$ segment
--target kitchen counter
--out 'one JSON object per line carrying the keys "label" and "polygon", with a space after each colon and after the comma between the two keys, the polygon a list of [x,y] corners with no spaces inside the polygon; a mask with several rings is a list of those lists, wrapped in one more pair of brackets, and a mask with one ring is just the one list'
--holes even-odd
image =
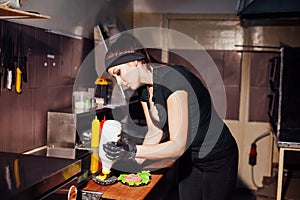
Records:
{"label": "kitchen counter", "polygon": [[105,186],[98,184],[91,180],[88,183],[82,190],[101,192],[103,199],[112,199],[119,200],[123,199],[130,200],[155,199],[173,199],[171,195],[177,196],[176,189],[177,182],[176,175],[176,166],[173,160],[165,160],[153,164],[150,166],[145,167],[145,170],[149,169],[153,169],[153,167],[157,170],[159,166],[163,166],[165,168],[152,172],[151,173],[151,180],[149,184],[137,187],[132,187],[125,185],[118,181],[116,184]]}
{"label": "kitchen counter", "polygon": [[0,195],[1,199],[19,199],[26,200],[37,199],[44,195],[49,191],[70,179],[77,174],[81,172],[81,160],[60,158],[21,154],[5,152],[0,152],[0,168],[1,172],[0,177]]}

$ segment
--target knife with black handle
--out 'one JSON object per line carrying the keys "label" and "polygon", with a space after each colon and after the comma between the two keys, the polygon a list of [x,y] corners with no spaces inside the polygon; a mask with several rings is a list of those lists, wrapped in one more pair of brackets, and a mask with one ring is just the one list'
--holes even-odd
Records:
{"label": "knife with black handle", "polygon": [[3,69],[3,54],[2,49],[3,51],[2,45],[1,43],[0,56],[0,97],[2,93],[2,83]]}
{"label": "knife with black handle", "polygon": [[5,36],[4,34],[3,45],[3,58],[4,76],[3,87],[9,89],[7,90],[11,90],[12,88],[13,80],[14,76],[13,72],[14,68],[14,48],[12,38],[10,35],[6,34]]}

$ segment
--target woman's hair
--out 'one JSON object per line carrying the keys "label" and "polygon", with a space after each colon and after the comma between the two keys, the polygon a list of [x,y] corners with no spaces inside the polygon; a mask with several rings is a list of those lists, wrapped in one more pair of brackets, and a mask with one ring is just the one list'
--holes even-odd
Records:
{"label": "woman's hair", "polygon": [[[138,60],[142,60],[146,63],[157,63],[164,64],[164,63],[154,58],[138,39],[131,34],[126,32],[123,32],[117,39],[113,44],[109,47],[105,57],[106,69],[113,66],[112,65],[115,60],[120,58],[122,57],[125,61],[124,57],[128,56],[129,61]],[[130,56],[132,57],[130,59],[129,56]],[[144,56],[139,56],[142,55]]]}

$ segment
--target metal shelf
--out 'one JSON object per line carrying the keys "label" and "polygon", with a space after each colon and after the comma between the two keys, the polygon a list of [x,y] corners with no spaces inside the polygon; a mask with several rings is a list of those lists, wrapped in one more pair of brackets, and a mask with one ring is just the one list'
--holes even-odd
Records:
{"label": "metal shelf", "polygon": [[7,5],[5,4],[1,4],[0,7],[0,19],[48,19],[52,18],[50,16],[42,15],[37,13],[26,11],[19,10],[17,9],[11,8]]}

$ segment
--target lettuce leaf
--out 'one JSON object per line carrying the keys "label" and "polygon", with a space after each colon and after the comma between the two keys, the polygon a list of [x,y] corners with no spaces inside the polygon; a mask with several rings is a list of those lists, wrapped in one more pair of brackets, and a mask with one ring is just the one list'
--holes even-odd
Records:
{"label": "lettuce leaf", "polygon": [[151,176],[150,171],[142,171],[136,174],[141,178],[141,181],[139,182],[131,182],[124,180],[125,179],[123,178],[129,174],[120,174],[118,178],[118,180],[122,182],[124,184],[131,186],[139,186],[148,184],[150,182],[150,178]]}

